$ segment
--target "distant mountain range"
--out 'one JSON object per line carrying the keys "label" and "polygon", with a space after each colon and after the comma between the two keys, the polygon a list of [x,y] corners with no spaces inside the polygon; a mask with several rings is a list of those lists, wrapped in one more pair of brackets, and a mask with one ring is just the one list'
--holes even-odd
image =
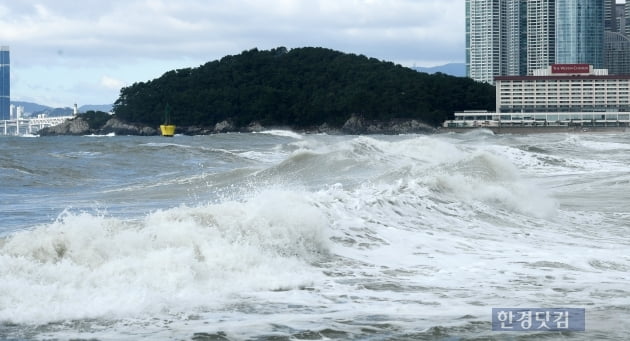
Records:
{"label": "distant mountain range", "polygon": [[29,102],[19,101],[12,101],[9,103],[16,106],[20,106],[24,107],[24,110],[25,114],[29,114],[49,109],[53,109],[52,108],[47,106]]}
{"label": "distant mountain range", "polygon": [[110,112],[111,112],[113,108],[113,104],[104,104],[102,105],[83,105],[78,108],[79,112],[95,111]]}
{"label": "distant mountain range", "polygon": [[439,72],[450,75],[460,77],[466,77],[466,63],[450,63],[448,64],[432,67],[412,67],[414,70],[431,74]]}
{"label": "distant mountain range", "polygon": [[[11,104],[24,107],[25,116],[36,116],[40,114],[45,114],[52,117],[57,116],[65,116],[73,114],[73,108],[69,107],[61,108],[55,108],[35,103],[22,101],[11,101]],[[103,105],[84,105],[79,107],[78,110],[80,112],[86,112],[91,110],[96,111],[110,112],[114,106],[111,104],[105,104]]]}

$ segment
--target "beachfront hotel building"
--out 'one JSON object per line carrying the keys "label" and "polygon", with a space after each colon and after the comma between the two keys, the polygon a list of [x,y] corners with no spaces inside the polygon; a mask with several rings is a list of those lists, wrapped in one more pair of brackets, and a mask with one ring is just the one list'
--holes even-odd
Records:
{"label": "beachfront hotel building", "polygon": [[0,120],[10,120],[10,55],[8,46],[2,46],[0,49]]}
{"label": "beachfront hotel building", "polygon": [[478,111],[455,112],[455,120],[445,121],[444,127],[503,126],[628,126],[630,111],[630,19],[630,3],[618,4],[616,0],[466,0],[466,56],[467,76],[475,80],[496,85],[496,112]]}
{"label": "beachfront hotel building", "polygon": [[593,65],[583,64],[554,64],[545,69],[537,70],[533,76],[500,76],[495,79],[497,96],[496,101],[498,113],[558,112],[581,112],[630,111],[630,99],[629,95],[630,83],[630,75],[623,76],[609,75],[607,69],[595,69]]}
{"label": "beachfront hotel building", "polygon": [[446,121],[443,127],[465,127],[572,126],[599,127],[626,126],[630,123],[630,75],[609,75],[607,69],[597,69],[587,64],[555,64],[544,69],[536,70],[532,76],[499,76],[495,77],[496,95],[496,112],[476,111],[455,112],[455,120]]}

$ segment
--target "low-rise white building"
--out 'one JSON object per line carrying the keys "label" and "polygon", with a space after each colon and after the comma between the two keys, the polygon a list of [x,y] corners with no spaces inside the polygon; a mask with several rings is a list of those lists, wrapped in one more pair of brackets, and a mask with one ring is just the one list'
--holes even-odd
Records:
{"label": "low-rise white building", "polygon": [[541,70],[536,70],[532,76],[495,76],[496,96],[496,112],[467,111],[455,113],[455,119],[444,123],[444,127],[481,126],[524,125],[540,126],[554,125],[627,126],[630,121],[630,75],[609,75],[606,69],[594,69],[590,64],[556,64]]}

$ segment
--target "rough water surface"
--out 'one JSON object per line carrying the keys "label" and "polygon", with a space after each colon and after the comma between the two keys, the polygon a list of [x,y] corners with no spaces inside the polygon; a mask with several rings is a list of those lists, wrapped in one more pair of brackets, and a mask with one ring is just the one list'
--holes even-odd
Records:
{"label": "rough water surface", "polygon": [[[0,137],[0,339],[19,340],[60,339],[134,340],[139,339],[224,340],[537,340],[620,340],[630,335],[630,252],[630,134],[590,134],[496,135],[484,130],[463,134],[375,136],[302,135],[287,131],[171,138],[110,136],[60,137]],[[492,307],[565,307],[586,309],[586,332],[492,332]]]}

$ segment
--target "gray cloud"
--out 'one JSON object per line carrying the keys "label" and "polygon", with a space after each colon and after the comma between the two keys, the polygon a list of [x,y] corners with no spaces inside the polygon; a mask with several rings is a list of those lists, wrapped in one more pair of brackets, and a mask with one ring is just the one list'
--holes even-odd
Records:
{"label": "gray cloud", "polygon": [[23,0],[0,5],[0,42],[29,51],[21,56],[24,63],[63,63],[68,60],[89,58],[91,63],[102,63],[135,58],[170,59],[183,57],[209,60],[254,47],[267,48],[283,45],[288,47],[320,46],[364,54],[378,53],[375,57],[394,61],[413,60],[453,61],[461,59],[462,52],[453,52],[463,48],[463,3],[459,0],[320,0],[310,1],[286,0],[264,1],[243,0],[227,1],[182,0],[174,1],[152,0],[87,1],[51,0],[43,1]]}
{"label": "gray cloud", "polygon": [[464,60],[464,5],[462,0],[162,0],[21,0],[0,2],[0,45],[10,45],[12,62],[12,96],[16,99],[32,100],[51,105],[68,105],[72,103],[112,103],[119,93],[117,86],[154,78],[173,68],[192,67],[252,48],[267,49],[281,46],[290,47],[319,46],[394,62],[410,66],[414,64],[427,66]]}

